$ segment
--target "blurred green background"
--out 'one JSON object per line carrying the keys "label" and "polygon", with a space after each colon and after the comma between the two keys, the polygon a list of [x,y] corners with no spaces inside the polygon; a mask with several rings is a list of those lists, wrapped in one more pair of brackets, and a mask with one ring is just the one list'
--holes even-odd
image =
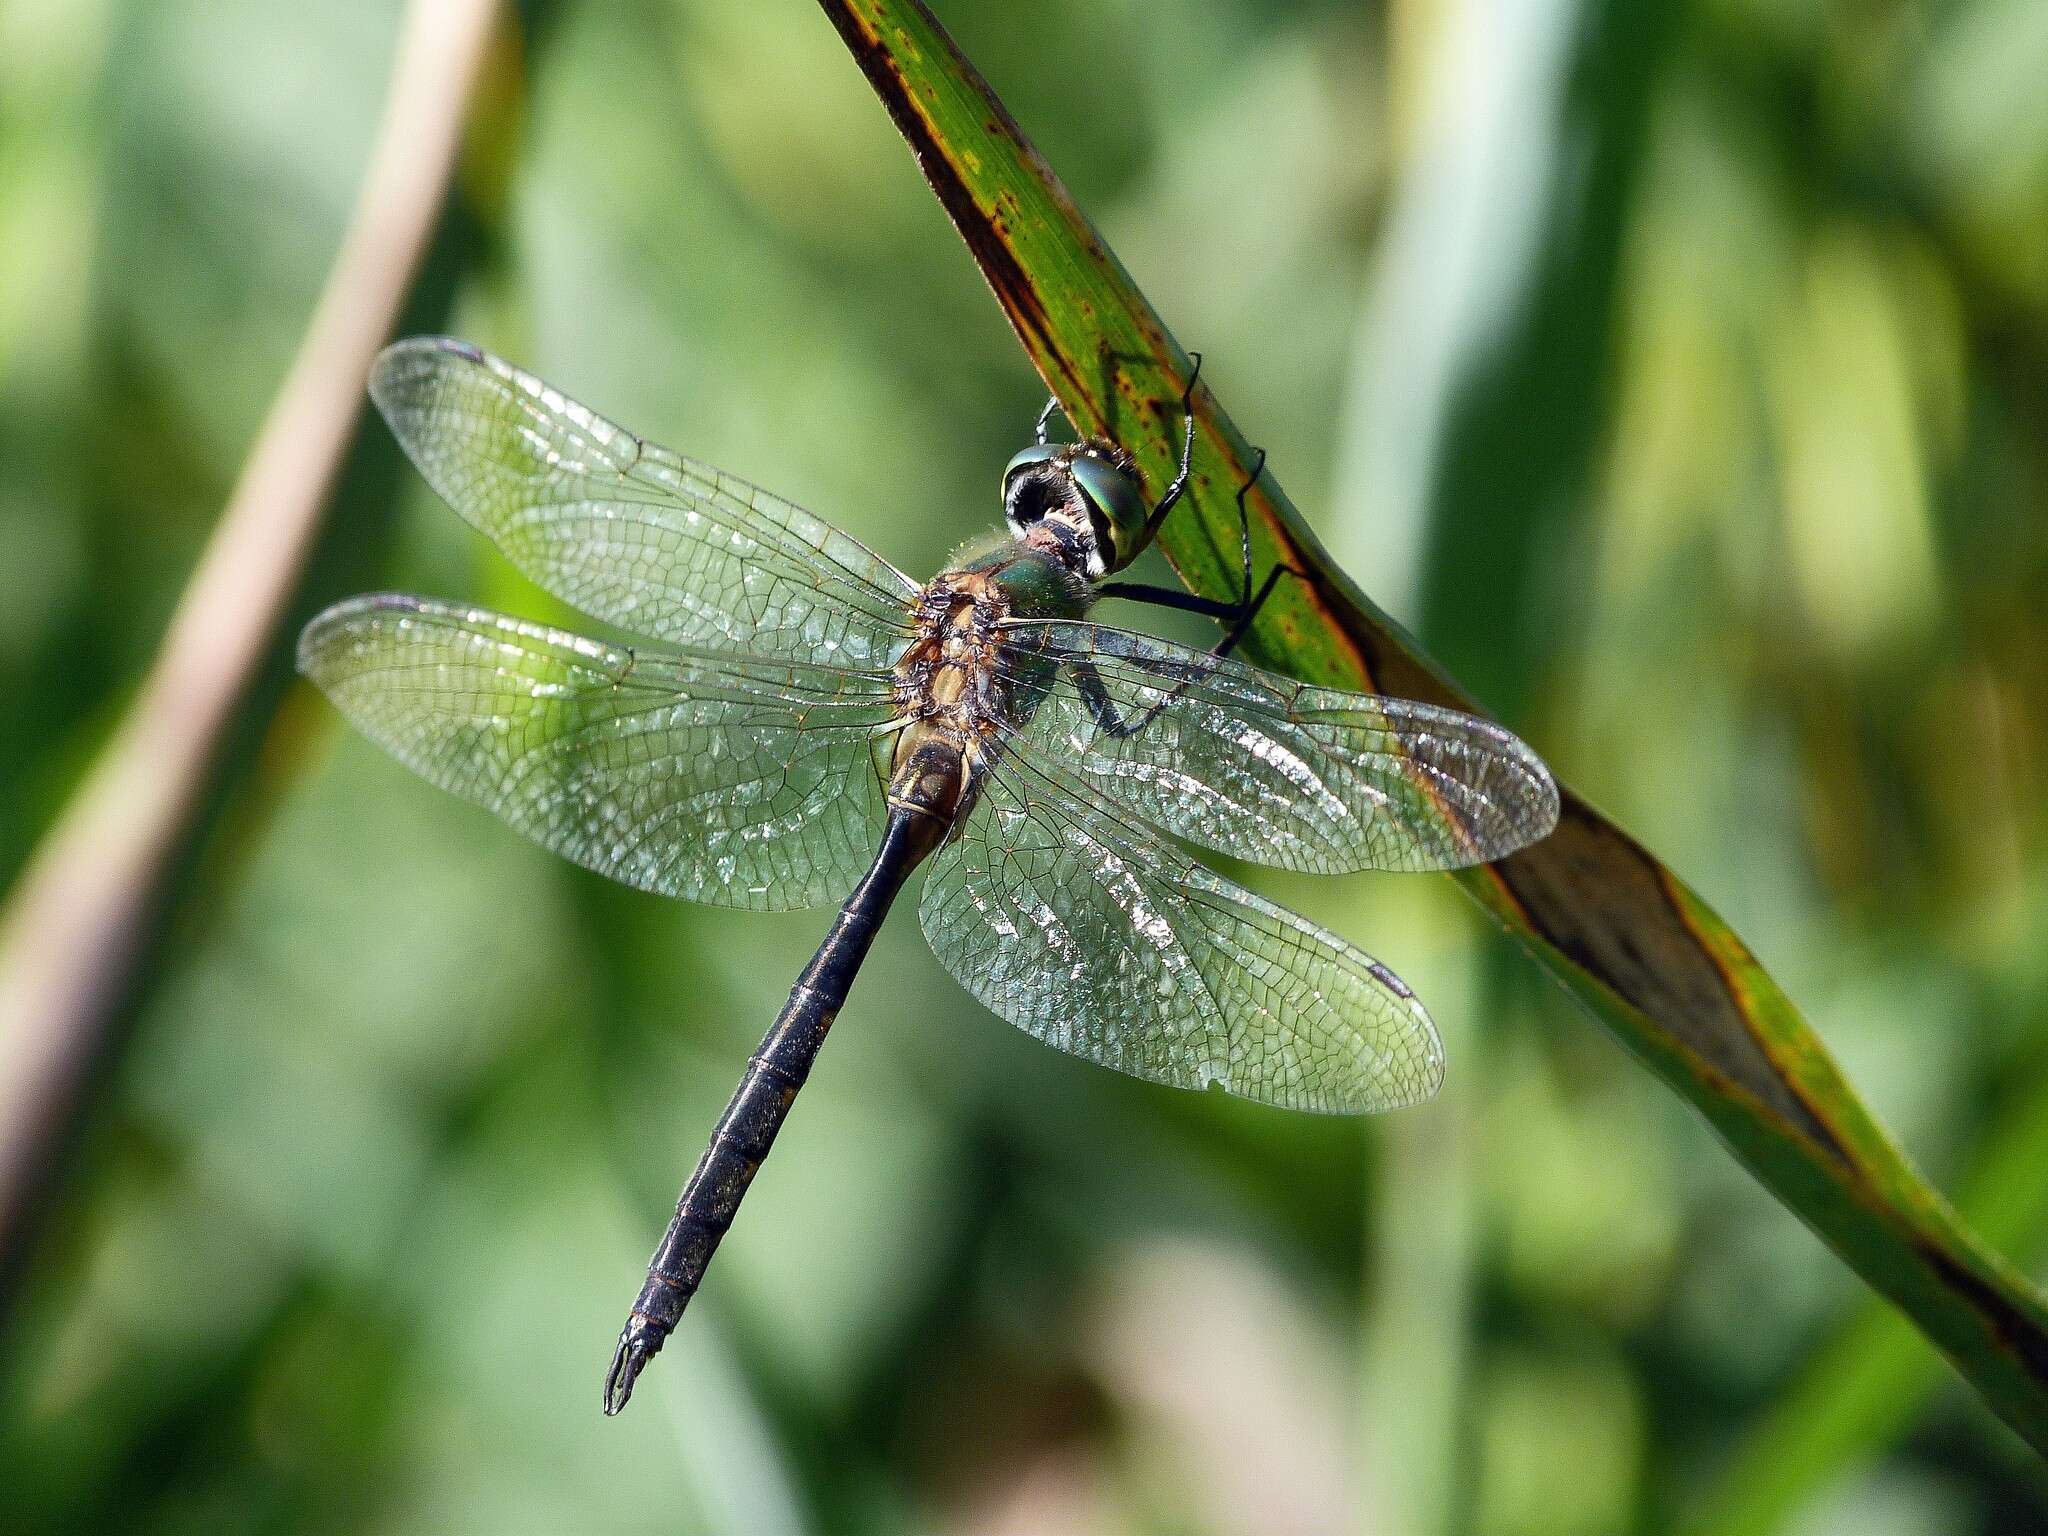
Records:
{"label": "blurred green background", "polygon": [[[1570,1533],[1696,1530],[1935,1536],[2048,1529],[2048,1477],[2012,1437],[1656,1084],[1437,879],[1256,882],[1382,955],[1431,1003],[1452,1061],[1439,1101],[1373,1124],[1318,1120],[1145,1086],[1048,1052],[973,1006],[898,914],[690,1317],[620,1421],[598,1416],[601,1371],[666,1209],[824,919],[721,914],[610,888],[411,778],[290,684],[286,634],[226,785],[0,1344],[0,1531]],[[1391,0],[1391,4],[944,0],[938,11],[1100,225],[1334,552],[1482,698],[1727,914],[1814,1020],[1888,1124],[1991,1239],[2038,1277],[2048,1272],[2048,15],[2041,1]],[[995,478],[1044,398],[964,252],[829,26],[802,0],[531,7],[494,56],[459,188],[410,322],[489,344],[629,425],[792,496],[920,574],[996,515]],[[361,173],[397,28],[393,0],[0,0],[0,875],[10,882],[129,699],[303,327]],[[345,592],[388,585],[564,618],[429,495],[368,420],[293,620]]]}

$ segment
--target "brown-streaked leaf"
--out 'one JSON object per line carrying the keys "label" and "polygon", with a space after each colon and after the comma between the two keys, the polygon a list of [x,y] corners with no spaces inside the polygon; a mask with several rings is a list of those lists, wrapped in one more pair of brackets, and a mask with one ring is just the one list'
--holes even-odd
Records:
{"label": "brown-streaked leaf", "polygon": [[[2048,1452],[2048,1302],[1975,1235],[1917,1172],[1857,1096],[1816,1034],[1730,928],[1655,856],[1566,787],[1560,827],[1549,839],[1506,860],[1455,877],[1544,967],[1710,1121],[1750,1172],[1933,1342],[2001,1417],[2040,1451]],[[820,0],[981,268],[1032,360],[1077,426],[1122,442],[1155,485],[1170,477],[1189,358],[991,90],[918,0]],[[1257,562],[1291,564],[1308,579],[1281,583],[1246,644],[1256,660],[1308,680],[1473,707],[1418,646],[1329,561],[1269,472],[1249,497]],[[1167,520],[1161,547],[1192,590],[1228,596],[1237,566],[1237,523],[1230,496],[1254,462],[1246,442],[1205,386],[1198,389],[1192,511]]]}

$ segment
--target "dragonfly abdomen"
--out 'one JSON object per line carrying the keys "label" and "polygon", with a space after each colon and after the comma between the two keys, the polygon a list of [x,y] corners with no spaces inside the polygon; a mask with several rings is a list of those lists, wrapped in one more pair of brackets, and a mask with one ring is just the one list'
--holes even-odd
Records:
{"label": "dragonfly abdomen", "polygon": [[932,743],[894,776],[891,812],[872,866],[846,902],[752,1059],[679,1200],[618,1343],[607,1379],[604,1404],[607,1415],[619,1412],[630,1398],[635,1379],[680,1320],[808,1075],[895,896],[912,871],[944,838],[957,797],[959,757]]}

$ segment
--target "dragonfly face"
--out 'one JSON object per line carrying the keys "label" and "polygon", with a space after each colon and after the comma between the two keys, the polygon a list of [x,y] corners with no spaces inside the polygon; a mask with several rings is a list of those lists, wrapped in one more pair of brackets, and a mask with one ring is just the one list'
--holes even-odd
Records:
{"label": "dragonfly face", "polygon": [[1224,1090],[1286,1107],[1356,1114],[1420,1101],[1440,1085],[1443,1053],[1425,1010],[1395,975],[1351,944],[1208,870],[1174,840],[1260,863],[1316,873],[1440,869],[1498,858],[1549,832],[1558,812],[1555,784],[1527,746],[1491,722],[1418,702],[1309,686],[1220,656],[1084,620],[1105,574],[1130,560],[1157,523],[1124,459],[1103,445],[1036,445],[1013,460],[1003,482],[1010,535],[922,586],[810,513],[710,467],[642,440],[510,365],[459,342],[424,338],[389,348],[374,369],[370,392],[423,476],[527,575],[576,607],[657,642],[630,648],[458,604],[384,593],[333,605],[301,635],[299,665],[355,724],[423,775],[584,866],[646,890],[763,911],[837,903],[840,913],[746,1071],[662,1238],[615,1354],[604,1403],[614,1413],[683,1311],[804,1079],[889,905],[920,862],[931,861],[918,915],[934,954],[990,1010],[1057,1048],[1164,1085]]}
{"label": "dragonfly face", "polygon": [[1005,521],[1019,541],[1038,540],[1089,579],[1096,580],[1134,560],[1149,536],[1148,505],[1127,456],[1107,443],[1087,442],[1072,444],[1038,443],[1018,453],[1007,466],[1002,483]]}

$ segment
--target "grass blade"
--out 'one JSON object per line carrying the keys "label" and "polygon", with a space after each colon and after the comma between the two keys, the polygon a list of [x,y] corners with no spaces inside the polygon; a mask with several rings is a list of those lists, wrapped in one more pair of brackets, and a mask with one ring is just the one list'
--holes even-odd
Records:
{"label": "grass blade", "polygon": [[[2039,1451],[2048,1452],[2048,1303],[1962,1223],[1875,1120],[1795,1007],[1727,925],[1654,856],[1567,787],[1558,832],[1534,849],[1456,878],[1569,991],[1705,1116],[1751,1173],[1937,1346],[2001,1417]],[[994,94],[918,0],[820,0],[978,263],[1031,359],[1077,425],[1122,442],[1155,487],[1173,472],[1180,398],[1191,370],[1187,355]],[[1327,558],[1270,474],[1249,497],[1257,564],[1288,563],[1308,577],[1280,585],[1244,648],[1258,661],[1306,679],[1471,707],[1453,682]],[[1234,591],[1238,533],[1231,497],[1254,457],[1210,391],[1198,389],[1192,512],[1178,512],[1161,531],[1163,551],[1192,590],[1222,597]]]}

